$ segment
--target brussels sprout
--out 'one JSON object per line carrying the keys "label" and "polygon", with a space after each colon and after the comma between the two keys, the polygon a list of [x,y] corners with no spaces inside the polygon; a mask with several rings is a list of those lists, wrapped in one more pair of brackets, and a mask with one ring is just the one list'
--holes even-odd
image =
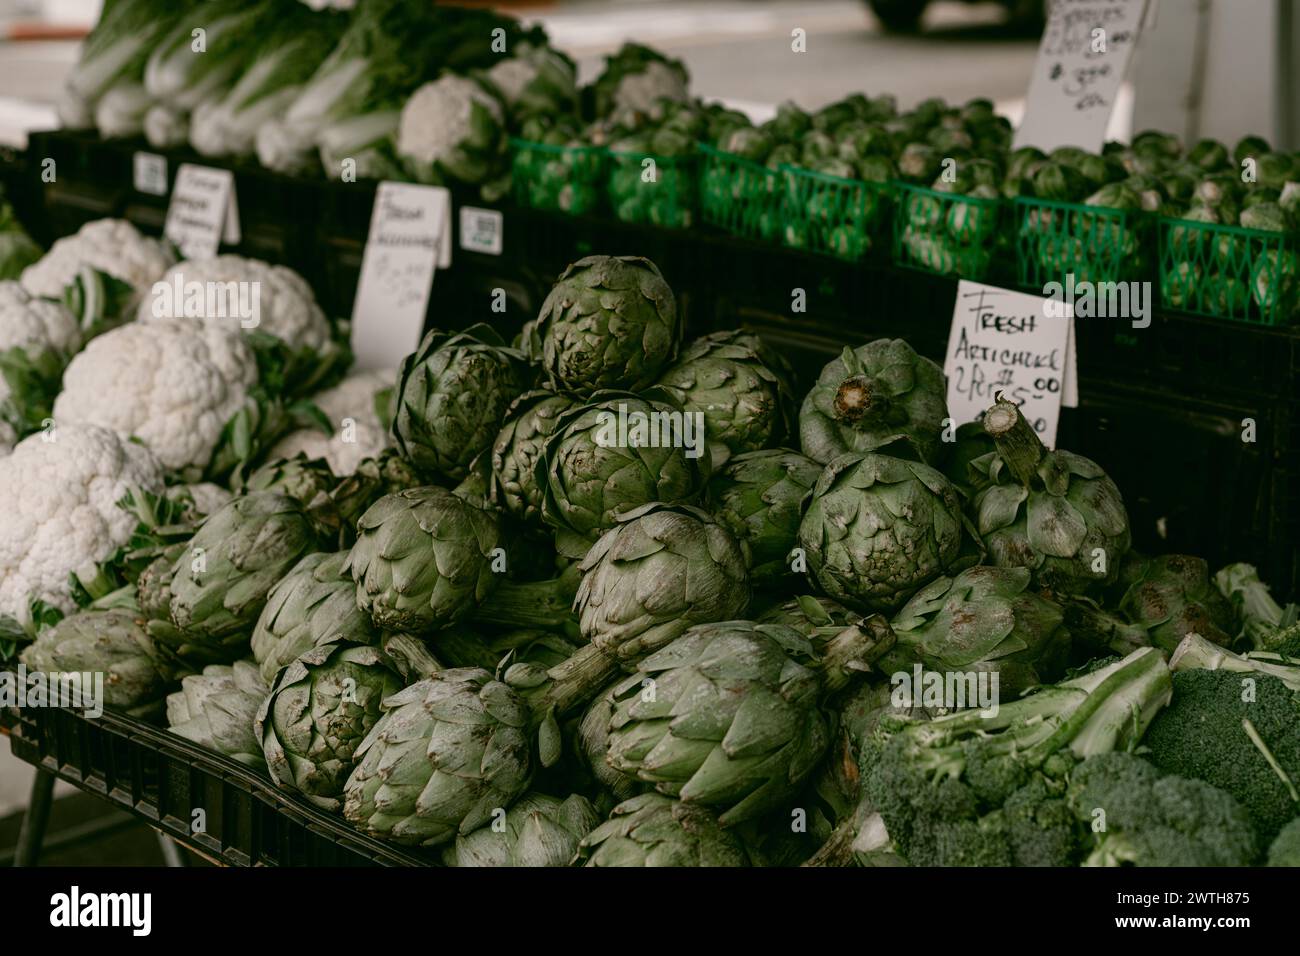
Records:
{"label": "brussels sprout", "polygon": [[1256,135],[1249,135],[1239,140],[1233,151],[1233,162],[1239,169],[1246,158],[1257,158],[1271,152],[1271,148],[1267,141]]}
{"label": "brussels sprout", "polygon": [[844,101],[840,101],[824,107],[812,115],[811,119],[814,130],[825,133],[829,133],[845,122],[858,118],[857,112],[851,103]]}
{"label": "brussels sprout", "polygon": [[799,148],[792,144],[782,143],[773,148],[766,161],[766,166],[771,169],[775,169],[781,165],[797,165],[800,161],[801,156]]}
{"label": "brussels sprout", "polygon": [[[1210,240],[1211,232],[1206,229],[1174,225],[1170,229],[1169,238],[1171,251],[1178,258],[1194,258]],[[1221,224],[1222,220],[1218,212],[1209,206],[1195,205],[1186,210],[1179,218],[1185,222],[1213,225]]]}
{"label": "brussels sprout", "polygon": [[939,174],[942,157],[937,149],[925,143],[909,143],[898,158],[898,166],[901,177],[915,182],[929,183]]}
{"label": "brussels sprout", "polygon": [[763,162],[775,145],[771,137],[759,129],[750,127],[735,130],[726,137],[719,146],[723,151],[754,162]]}
{"label": "brussels sprout", "polygon": [[1256,205],[1263,203],[1278,204],[1282,193],[1277,189],[1256,186],[1245,193],[1241,205],[1242,212]]}
{"label": "brussels sprout", "polygon": [[1268,249],[1258,255],[1252,268],[1250,294],[1263,313],[1270,314],[1277,310],[1284,312],[1289,311],[1295,301],[1297,273],[1297,259],[1292,251],[1281,249]]}
{"label": "brussels sprout", "polygon": [[1230,164],[1230,159],[1226,146],[1214,139],[1202,139],[1188,151],[1187,160],[1207,171],[1216,171],[1222,169]]}
{"label": "brussels sprout", "polygon": [[779,106],[775,117],[770,121],[773,135],[782,140],[796,140],[811,128],[812,120],[811,115],[790,101]]}
{"label": "brussels sprout", "polygon": [[987,201],[977,202],[954,200],[949,206],[946,218],[947,231],[958,241],[967,244],[981,242],[996,230],[998,209],[994,201],[998,199],[998,192],[993,186],[979,185],[970,190],[969,195],[972,199]]}
{"label": "brussels sprout", "polygon": [[1193,200],[1208,206],[1224,206],[1232,204],[1237,197],[1240,190],[1240,181],[1234,174],[1228,173],[1207,175],[1197,183],[1193,193]]}
{"label": "brussels sprout", "polygon": [[1132,138],[1132,148],[1135,153],[1159,157],[1170,160],[1177,159],[1182,153],[1181,143],[1175,135],[1148,130],[1139,133]]}
{"label": "brussels sprout", "polygon": [[802,161],[806,164],[810,164],[816,160],[833,156],[836,151],[836,145],[834,139],[828,134],[817,129],[804,136],[801,153]]}
{"label": "brussels sprout", "polygon": [[841,158],[852,161],[859,161],[871,156],[889,158],[892,152],[889,136],[883,128],[876,124],[861,124],[850,129],[840,138],[838,154]]}
{"label": "brussels sprout", "polygon": [[1290,218],[1280,205],[1274,202],[1262,201],[1243,209],[1239,218],[1239,224],[1245,228],[1270,232],[1285,232],[1291,229]]}
{"label": "brussels sprout", "polygon": [[1186,261],[1173,263],[1172,267],[1161,271],[1161,292],[1164,303],[1175,308],[1191,308],[1199,303],[1199,287],[1202,271],[1199,264]]}
{"label": "brussels sprout", "polygon": [[858,162],[857,169],[858,178],[864,181],[883,184],[897,178],[899,172],[892,159],[886,156],[872,154],[865,156]]}
{"label": "brussels sprout", "polygon": [[1259,185],[1280,190],[1288,180],[1295,178],[1300,172],[1295,161],[1290,155],[1282,153],[1268,153],[1258,157],[1256,171],[1256,180]]}
{"label": "brussels sprout", "polygon": [[1043,199],[1070,202],[1078,201],[1089,192],[1089,182],[1076,169],[1057,160],[1049,159],[1037,168],[1032,177],[1032,182],[1035,196]]}
{"label": "brussels sprout", "polygon": [[949,129],[942,127],[936,127],[928,133],[926,139],[927,143],[947,157],[967,155],[974,145],[974,138],[965,129]]}

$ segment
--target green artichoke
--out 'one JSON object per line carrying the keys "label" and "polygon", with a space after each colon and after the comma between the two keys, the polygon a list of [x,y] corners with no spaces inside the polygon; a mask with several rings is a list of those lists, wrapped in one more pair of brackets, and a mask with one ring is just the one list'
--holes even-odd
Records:
{"label": "green artichoke", "polygon": [[830,738],[830,720],[822,708],[824,697],[848,685],[851,671],[862,668],[861,653],[875,650],[871,635],[849,628],[824,643],[819,655],[811,642],[784,625],[730,621],[696,626],[665,647],[641,661],[637,672],[614,689],[607,755],[610,766],[654,785],[659,791],[683,800],[720,809],[719,824],[727,826],[756,818],[792,796],[825,754]]}
{"label": "green artichoke", "polygon": [[543,303],[538,319],[525,330],[531,356],[539,360],[553,389],[583,392],[606,388],[621,388],[635,391],[650,385],[676,354],[683,330],[673,294],[657,267],[647,259],[636,257],[589,256],[567,267]]}
{"label": "green artichoke", "polygon": [[710,470],[710,456],[702,433],[687,430],[694,420],[671,404],[626,393],[599,392],[589,404],[578,406],[561,416],[537,466],[537,483],[542,489],[541,516],[551,526],[590,542],[613,526],[620,515],[653,501],[671,504],[696,502],[703,495]]}
{"label": "green artichoke", "polygon": [[610,722],[613,716],[615,704],[615,690],[624,683],[620,679],[616,684],[602,692],[588,705],[577,726],[573,741],[580,766],[591,776],[598,785],[620,802],[635,796],[644,786],[634,776],[612,767],[606,758],[609,747]]}
{"label": "green artichoke", "polygon": [[1071,645],[1061,606],[1029,590],[1031,575],[1027,569],[976,566],[951,577],[939,577],[915,594],[890,622],[897,641],[893,651],[882,659],[879,666],[887,672],[906,671],[918,663],[928,669],[943,672],[997,672],[999,692],[1017,692],[1058,679],[1063,675]]}
{"label": "green artichoke", "polygon": [[357,763],[345,786],[344,817],[361,831],[401,844],[433,846],[469,833],[490,822],[496,809],[506,808],[528,788],[532,766],[529,742],[527,708],[514,691],[480,668],[442,670],[384,700],[384,713],[355,753]]}
{"label": "green artichoke", "polygon": [[382,497],[359,518],[357,539],[343,568],[356,581],[356,601],[378,628],[416,633],[435,630],[466,617],[498,584],[492,565],[499,552],[500,530],[495,517],[441,488],[421,486]]}
{"label": "green artichoke", "polygon": [[250,632],[264,606],[271,588],[306,554],[316,551],[321,543],[317,529],[297,500],[271,492],[255,492],[235,498],[206,518],[176,560],[172,570],[168,620],[151,620],[149,626],[150,634],[176,656],[195,665],[232,662],[248,654]]}
{"label": "green artichoke", "polygon": [[166,701],[166,717],[171,732],[256,769],[264,769],[266,765],[261,745],[254,731],[254,721],[269,691],[255,664],[248,661],[237,661],[232,665],[208,665],[201,674],[183,677],[180,691],[170,694]]}
{"label": "green artichoke", "polygon": [[310,801],[326,809],[337,810],[358,746],[379,720],[383,701],[403,688],[401,678],[380,651],[372,646],[335,642],[311,648],[282,670],[257,713],[253,730],[262,747],[271,776],[279,786],[303,793]]}
{"label": "green artichoke", "polygon": [[347,552],[317,552],[306,556],[274,586],[252,632],[251,650],[264,682],[271,683],[278,672],[307,650],[324,643],[340,640],[360,644],[374,644],[378,636],[368,614],[356,605],[356,584],[345,570]]}
{"label": "green artichoke", "polygon": [[797,544],[803,502],[822,473],[822,466],[794,451],[775,449],[749,452],[734,457],[710,479],[709,496],[716,518],[750,549],[750,581],[755,585],[780,584],[791,576],[791,553]]}
{"label": "green artichoke", "polygon": [[978,531],[994,565],[1028,567],[1034,575],[1034,584],[1064,594],[1083,593],[1113,582],[1130,543],[1129,520],[1118,489],[1104,471],[1091,460],[1066,451],[1045,449],[1016,406],[1002,400],[985,413],[985,428],[996,441],[998,451],[975,460],[970,467],[979,478],[972,505]]}
{"label": "green artichoke", "polygon": [[586,836],[579,846],[578,857],[588,867],[745,867],[750,865],[745,847],[734,834],[722,829],[712,814],[705,808],[676,801],[659,794],[646,793],[615,806],[609,819]]}
{"label": "green artichoke", "polygon": [[657,383],[674,397],[686,412],[702,415],[707,438],[714,448],[714,464],[720,464],[727,456],[777,446],[793,432],[792,370],[780,355],[765,347],[757,336],[737,331],[713,333],[689,343],[676,362],[661,375]]}
{"label": "green artichoke", "polygon": [[846,454],[829,463],[817,482],[799,528],[799,543],[805,554],[809,572],[824,592],[839,602],[874,610],[891,610],[901,605],[911,594],[953,566],[961,551],[963,520],[958,493],[942,474],[927,465],[876,454]]}
{"label": "green artichoke", "polygon": [[972,490],[970,464],[976,459],[996,449],[991,437],[985,431],[981,422],[967,422],[957,427],[954,436],[953,447],[942,469],[946,477],[958,488],[964,492],[968,492]]}
{"label": "green artichoke", "polygon": [[1234,630],[1234,614],[1231,604],[1216,588],[1210,578],[1207,563],[1199,557],[1174,554],[1153,558],[1145,565],[1141,577],[1128,588],[1118,608],[1130,620],[1148,631],[1152,644],[1171,654],[1187,634],[1193,632],[1214,643],[1229,647]]}
{"label": "green artichoke", "polygon": [[454,843],[443,850],[442,859],[447,866],[510,867],[565,867],[573,860],[581,840],[601,822],[599,814],[587,799],[575,793],[564,800],[535,792],[523,796],[509,809],[496,815],[492,822],[466,835],[458,836]]}
{"label": "green artichoke", "polygon": [[256,491],[270,491],[293,498],[305,505],[311,504],[320,494],[328,495],[338,482],[325,459],[308,459],[305,454],[300,453],[289,459],[276,459],[265,463],[243,478],[233,482],[234,490],[237,494],[245,494]]}
{"label": "green artichoke", "polygon": [[510,408],[504,425],[497,436],[491,450],[492,500],[518,519],[534,524],[540,516],[543,493],[536,480],[537,464],[543,455],[547,442],[563,415],[573,407],[574,401],[568,397],[542,390],[533,390],[519,397]]}
{"label": "green artichoke", "polygon": [[625,514],[616,527],[601,537],[581,564],[582,578],[575,601],[583,637],[595,648],[629,667],[646,655],[666,645],[695,624],[734,619],[742,615],[751,596],[744,552],[733,536],[706,513],[694,508],[653,503]]}
{"label": "green artichoke", "polygon": [[[103,705],[131,711],[160,700],[168,688],[171,669],[160,659],[158,651],[138,616],[126,610],[86,610],[66,617],[53,626],[40,632],[35,641],[22,651],[19,659],[29,670],[47,673],[86,674],[103,674]],[[90,693],[90,688],[83,687],[82,694]]]}
{"label": "green artichoke", "polygon": [[396,413],[391,427],[397,449],[427,478],[458,481],[468,476],[470,463],[493,443],[510,403],[529,387],[529,373],[522,353],[506,347],[492,327],[480,324],[453,335],[435,329],[428,332],[415,352],[402,361],[396,394]]}
{"label": "green artichoke", "polygon": [[845,452],[871,452],[901,435],[910,440],[923,461],[932,462],[940,457],[943,422],[948,416],[943,371],[933,362],[916,354],[907,343],[899,339],[880,339],[854,349],[846,348],[840,357],[827,364],[804,401],[800,413],[800,435],[803,453],[824,465]]}

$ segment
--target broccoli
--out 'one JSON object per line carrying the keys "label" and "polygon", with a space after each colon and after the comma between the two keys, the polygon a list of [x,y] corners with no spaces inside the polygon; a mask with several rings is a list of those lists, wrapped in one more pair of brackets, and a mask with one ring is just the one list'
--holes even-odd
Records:
{"label": "broccoli", "polygon": [[1068,799],[1075,818],[1092,829],[1093,846],[1084,866],[1249,866],[1256,854],[1255,833],[1249,816],[1231,795],[1202,781],[1162,773],[1149,762],[1131,754],[1115,752],[1086,759],[1071,774]]}
{"label": "broccoli", "polygon": [[1069,773],[1078,760],[1133,744],[1171,693],[1170,674],[1159,651],[1145,647],[1120,660],[1000,706],[995,716],[983,717],[979,711],[965,711],[922,722],[885,715],[864,747],[861,762],[866,797],[881,815],[897,850],[913,865],[1070,865],[1077,854],[1081,827],[1072,819],[1064,791]]}
{"label": "broccoli", "polygon": [[1271,675],[1221,670],[1183,670],[1173,674],[1173,702],[1153,720],[1144,740],[1150,760],[1165,772],[1203,780],[1232,794],[1252,817],[1261,846],[1269,844],[1283,826],[1300,813],[1300,710],[1295,693],[1282,681]]}
{"label": "broccoli", "polygon": [[1294,657],[1285,652],[1273,652],[1257,651],[1242,655],[1231,652],[1194,633],[1189,633],[1179,644],[1170,661],[1170,668],[1175,672],[1194,670],[1217,670],[1250,674],[1263,674],[1277,678],[1293,690],[1300,691],[1300,658]]}
{"label": "broccoli", "polygon": [[1282,829],[1271,845],[1268,853],[1267,866],[1272,867],[1300,867],[1300,817],[1298,817]]}

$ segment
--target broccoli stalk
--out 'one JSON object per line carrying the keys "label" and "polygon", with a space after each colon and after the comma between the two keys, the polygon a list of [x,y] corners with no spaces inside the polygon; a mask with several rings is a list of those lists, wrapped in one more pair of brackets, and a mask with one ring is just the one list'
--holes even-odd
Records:
{"label": "broccoli stalk", "polygon": [[1298,608],[1293,603],[1283,607],[1276,602],[1252,565],[1243,563],[1236,563],[1226,566],[1215,574],[1215,585],[1233,606],[1242,624],[1242,635],[1256,649],[1268,651],[1274,650],[1300,631],[1297,621]]}
{"label": "broccoli stalk", "polygon": [[1218,670],[1249,674],[1266,674],[1277,678],[1293,690],[1300,690],[1300,662],[1294,662],[1282,655],[1263,652],[1255,652],[1244,655],[1237,654],[1215,644],[1192,632],[1186,636],[1176,649],[1170,661],[1170,669],[1175,672],[1194,670]]}

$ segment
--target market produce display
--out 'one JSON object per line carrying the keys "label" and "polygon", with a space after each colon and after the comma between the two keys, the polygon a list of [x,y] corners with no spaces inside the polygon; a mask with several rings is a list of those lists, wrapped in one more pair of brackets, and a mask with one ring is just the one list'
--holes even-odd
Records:
{"label": "market produce display", "polygon": [[[699,333],[660,267],[644,256],[593,254],[567,265],[517,336],[445,310],[396,369],[354,369],[347,323],[329,314],[297,271],[238,254],[191,261],[122,220],[97,220],[39,250],[0,205],[0,532],[0,666],[103,674],[103,704],[211,751],[212,761],[364,835],[445,866],[1297,866],[1300,814],[1300,612],[1244,562],[1216,569],[1195,554],[1137,554],[1123,489],[1102,461],[1044,444],[1018,406],[999,393],[976,421],[954,428],[942,369],[904,340],[846,326],[818,373],[800,378],[778,348],[748,328]],[[1011,149],[1011,126],[982,98],[958,106],[853,95],[811,112],[785,103],[767,123],[692,97],[684,66],[640,44],[624,45],[585,90],[570,59],[511,17],[413,0],[359,0],[346,12],[285,0],[109,0],[60,105],[65,122],[304,177],[409,179],[472,197],[667,229],[710,227],[848,261],[882,255],[936,274],[984,277],[1014,267],[1023,286],[1059,278],[1156,277],[1167,306],[1263,322],[1285,319],[1296,302],[1299,160],[1253,137],[1229,148],[1148,133],[1102,151]],[[185,296],[185,284],[258,291],[255,314],[237,314]],[[205,55],[190,54],[190,21],[205,24]]]}

